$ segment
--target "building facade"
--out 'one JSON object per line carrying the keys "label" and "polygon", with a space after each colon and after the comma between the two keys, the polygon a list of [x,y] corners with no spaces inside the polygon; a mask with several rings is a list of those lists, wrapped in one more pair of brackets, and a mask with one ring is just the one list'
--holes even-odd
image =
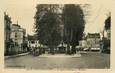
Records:
{"label": "building facade", "polygon": [[5,45],[5,50],[4,48],[5,55],[9,53],[11,48],[11,41],[10,37],[11,31],[11,23],[12,25],[11,17],[8,17],[10,16],[5,13],[7,12],[4,12],[4,35],[5,39],[4,37]]}
{"label": "building facade", "polygon": [[14,43],[14,47],[15,46],[13,50],[15,53],[20,53],[25,52],[23,51],[27,48],[23,48],[25,40],[25,38],[26,30],[20,27],[20,25],[16,24],[12,24],[12,25],[11,29],[12,27],[11,31],[11,38]]}
{"label": "building facade", "polygon": [[86,39],[84,39],[80,41],[79,40],[79,45],[82,50],[100,50],[101,45],[100,47],[101,41],[100,43],[101,39],[100,34],[98,33],[88,33],[85,38]]}
{"label": "building facade", "polygon": [[36,35],[29,35],[27,36],[28,40],[28,46],[29,48],[33,48],[38,47],[36,48],[40,47],[43,47],[43,45],[39,43],[39,41],[36,37]]}
{"label": "building facade", "polygon": [[40,47],[39,41],[37,40],[29,40],[28,43],[28,47],[32,48],[39,47]]}
{"label": "building facade", "polygon": [[87,47],[92,48],[100,48],[100,42],[101,38],[100,40],[100,34],[98,33],[88,33],[86,41],[87,41]]}

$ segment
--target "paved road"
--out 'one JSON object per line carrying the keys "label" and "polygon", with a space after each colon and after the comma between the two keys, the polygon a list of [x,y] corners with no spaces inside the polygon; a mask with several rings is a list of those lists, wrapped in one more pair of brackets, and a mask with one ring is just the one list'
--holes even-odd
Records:
{"label": "paved road", "polygon": [[19,57],[11,58],[5,60],[5,67],[10,68],[19,68],[34,69],[40,69],[44,70],[47,69],[45,70],[49,69],[47,70],[52,69],[57,69],[61,70],[66,69],[64,70],[69,69],[71,70],[72,69],[84,68],[82,69],[86,68],[91,69],[101,69],[110,68],[110,55],[108,54],[92,53],[85,53],[80,55],[82,56],[80,57],[43,57],[28,55]]}

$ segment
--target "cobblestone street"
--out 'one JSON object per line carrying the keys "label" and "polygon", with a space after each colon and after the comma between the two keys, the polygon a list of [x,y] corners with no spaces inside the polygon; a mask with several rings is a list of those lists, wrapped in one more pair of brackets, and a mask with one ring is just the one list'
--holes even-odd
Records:
{"label": "cobblestone street", "polygon": [[29,55],[22,56],[18,57],[5,59],[5,67],[8,68],[19,68],[34,69],[47,70],[51,69],[49,70],[55,69],[60,70],[69,69],[69,70],[81,68],[85,69],[89,68],[87,69],[105,69],[110,68],[110,54],[94,53],[82,53],[81,56],[77,57],[73,57],[68,55],[62,54],[57,54],[53,56],[57,56],[56,57],[46,56],[34,56],[29,54]]}

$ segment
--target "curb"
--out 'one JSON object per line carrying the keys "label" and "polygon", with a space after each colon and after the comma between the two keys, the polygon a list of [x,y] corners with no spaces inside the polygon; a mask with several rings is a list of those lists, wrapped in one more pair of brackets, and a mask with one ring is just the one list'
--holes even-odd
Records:
{"label": "curb", "polygon": [[77,57],[81,57],[81,54],[77,54],[75,55],[40,55],[39,57],[52,58],[58,58],[56,57],[64,58],[62,57],[67,58],[72,58]]}
{"label": "curb", "polygon": [[29,54],[29,51],[28,53],[24,53],[15,55],[9,56],[4,56],[5,59],[17,57],[22,56]]}

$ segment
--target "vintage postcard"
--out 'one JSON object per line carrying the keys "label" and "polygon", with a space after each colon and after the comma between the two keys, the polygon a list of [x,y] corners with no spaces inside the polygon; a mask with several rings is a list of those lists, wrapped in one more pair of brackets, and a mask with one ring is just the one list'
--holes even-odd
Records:
{"label": "vintage postcard", "polygon": [[8,73],[17,72],[15,73],[25,72],[30,73],[47,72],[52,73],[50,72],[58,73],[56,72],[78,73],[113,73],[114,69],[112,61],[113,55],[113,47],[111,42],[112,40],[112,25],[111,27],[112,21],[112,4],[113,4],[112,0],[94,1],[88,0],[90,1],[78,0],[80,1],[74,0],[71,1],[67,0],[61,0],[57,1],[53,0],[4,0],[1,4],[2,24],[1,31],[3,35],[1,40],[0,40],[2,44],[0,45],[3,45],[0,52],[1,52],[1,68],[2,73]]}

